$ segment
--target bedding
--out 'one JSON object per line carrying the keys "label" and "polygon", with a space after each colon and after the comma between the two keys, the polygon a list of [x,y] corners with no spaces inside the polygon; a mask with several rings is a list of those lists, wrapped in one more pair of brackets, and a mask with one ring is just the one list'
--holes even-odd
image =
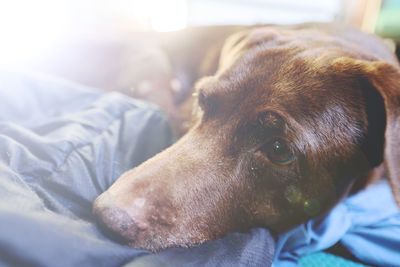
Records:
{"label": "bedding", "polygon": [[[276,253],[273,266],[284,266],[286,267],[297,266],[302,256],[325,250],[338,243],[350,252],[358,261],[375,266],[399,266],[400,260],[400,216],[399,209],[395,202],[389,184],[385,179],[353,195],[337,205],[323,218],[311,220],[279,236],[276,248]],[[317,254],[316,259],[321,256]]]}

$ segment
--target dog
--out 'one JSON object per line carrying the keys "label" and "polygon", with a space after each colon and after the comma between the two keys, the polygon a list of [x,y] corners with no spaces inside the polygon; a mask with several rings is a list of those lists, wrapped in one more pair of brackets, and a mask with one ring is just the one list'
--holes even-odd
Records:
{"label": "dog", "polygon": [[361,189],[371,183],[372,174],[385,172],[390,182],[396,203],[400,204],[400,66],[394,55],[379,38],[353,29],[331,24],[310,25],[289,27],[266,26],[245,29],[229,36],[219,54],[218,69],[214,75],[202,78],[195,84],[195,123],[187,133],[172,146],[135,168],[125,173],[105,192],[94,201],[93,211],[104,224],[125,239],[130,246],[156,251],[171,247],[190,247],[222,237],[231,232],[246,231],[253,227],[264,227],[277,232],[282,232],[310,219],[326,214],[332,207],[346,196]]}

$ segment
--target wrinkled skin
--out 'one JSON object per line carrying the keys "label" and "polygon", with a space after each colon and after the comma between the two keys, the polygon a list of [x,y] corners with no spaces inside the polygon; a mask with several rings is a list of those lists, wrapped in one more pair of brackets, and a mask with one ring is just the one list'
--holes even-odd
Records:
{"label": "wrinkled skin", "polygon": [[[354,68],[350,64],[361,58],[366,65],[375,60],[383,60],[397,67],[397,62],[378,40],[355,31],[346,32],[342,37],[329,35],[329,31],[303,30],[287,30],[269,27],[248,30],[234,35],[228,39],[221,54],[219,71],[213,76],[204,78],[196,84],[196,122],[189,132],[174,145],[137,167],[124,174],[94,202],[94,212],[107,226],[127,240],[130,245],[154,251],[170,247],[192,246],[221,237],[234,231],[246,231],[253,227],[266,227],[278,231],[284,231],[310,218],[322,215],[347,194],[353,185],[363,186],[370,170],[382,163],[383,157],[385,126],[385,104],[380,92],[373,83],[352,74]],[[353,34],[360,35],[361,40],[368,40],[380,48],[362,48],[352,41]],[[345,58],[349,61],[344,65],[341,58]]]}

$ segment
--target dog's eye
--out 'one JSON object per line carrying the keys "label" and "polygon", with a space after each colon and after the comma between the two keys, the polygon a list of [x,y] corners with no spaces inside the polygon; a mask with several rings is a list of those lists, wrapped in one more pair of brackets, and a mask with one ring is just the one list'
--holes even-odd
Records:
{"label": "dog's eye", "polygon": [[286,165],[292,162],[295,158],[295,157],[290,148],[286,140],[285,140],[281,138],[274,138],[269,142],[262,147],[261,150],[265,152],[267,156],[270,161],[276,164],[282,165]]}

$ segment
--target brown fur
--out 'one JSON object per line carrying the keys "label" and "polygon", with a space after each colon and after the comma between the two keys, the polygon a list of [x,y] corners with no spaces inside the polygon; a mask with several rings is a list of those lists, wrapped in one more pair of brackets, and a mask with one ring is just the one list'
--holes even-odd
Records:
{"label": "brown fur", "polygon": [[[372,170],[384,161],[397,203],[400,204],[399,134],[400,124],[400,78],[398,61],[379,39],[351,29],[328,25],[308,25],[294,28],[264,27],[245,30],[229,37],[222,50],[217,74],[201,79],[196,86],[196,124],[177,143],[134,169],[124,174],[94,202],[94,211],[107,225],[134,246],[155,251],[168,247],[191,246],[221,237],[230,232],[247,230],[252,227],[266,227],[278,231],[284,231],[310,218],[322,215],[350,192],[365,186]],[[278,139],[278,154],[274,149]]]}

